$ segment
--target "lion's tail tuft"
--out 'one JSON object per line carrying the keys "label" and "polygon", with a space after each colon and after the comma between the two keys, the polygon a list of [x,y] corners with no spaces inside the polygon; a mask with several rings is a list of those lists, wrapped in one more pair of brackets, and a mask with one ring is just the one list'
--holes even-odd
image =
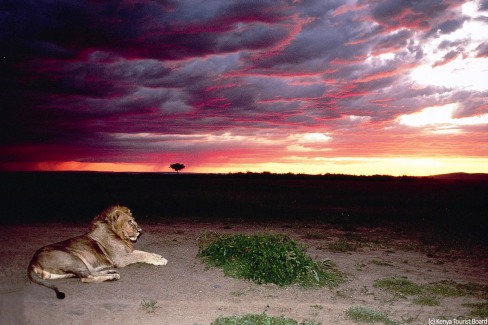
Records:
{"label": "lion's tail tuft", "polygon": [[43,279],[35,272],[34,267],[30,264],[28,271],[28,276],[31,281],[37,284],[44,286],[53,290],[54,290],[58,299],[63,299],[65,298],[65,294],[59,290],[56,286],[49,282]]}

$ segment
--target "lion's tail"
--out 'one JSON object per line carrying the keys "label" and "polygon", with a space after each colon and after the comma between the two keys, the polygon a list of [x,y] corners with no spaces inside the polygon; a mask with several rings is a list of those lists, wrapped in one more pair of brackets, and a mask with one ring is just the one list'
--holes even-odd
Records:
{"label": "lion's tail", "polygon": [[56,297],[59,299],[63,299],[65,298],[65,294],[59,290],[56,286],[49,282],[41,278],[35,271],[34,267],[31,265],[29,265],[28,272],[28,276],[31,281],[37,284],[44,286],[53,290],[56,292]]}

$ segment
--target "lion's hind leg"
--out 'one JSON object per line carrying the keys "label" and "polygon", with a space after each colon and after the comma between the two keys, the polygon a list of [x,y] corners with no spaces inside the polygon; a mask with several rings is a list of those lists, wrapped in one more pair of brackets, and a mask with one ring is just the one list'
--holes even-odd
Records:
{"label": "lion's hind leg", "polygon": [[50,274],[46,277],[42,277],[45,279],[62,279],[76,277],[76,275],[74,274],[69,273],[65,274],[60,274],[48,273]]}
{"label": "lion's hind leg", "polygon": [[105,275],[112,274],[119,274],[116,270],[112,269],[107,269],[105,270],[104,270],[97,272]]}
{"label": "lion's hind leg", "polygon": [[79,275],[81,282],[88,283],[97,283],[107,281],[114,281],[120,279],[120,275],[115,270],[109,269],[110,270],[96,271],[86,274],[81,274]]}
{"label": "lion's hind leg", "polygon": [[65,294],[58,289],[58,287],[45,280],[41,277],[46,275],[47,274],[51,274],[48,272],[44,273],[44,270],[40,267],[36,265],[30,264],[28,270],[28,276],[32,282],[33,282],[51,289],[54,290],[58,299],[63,299],[65,298]]}

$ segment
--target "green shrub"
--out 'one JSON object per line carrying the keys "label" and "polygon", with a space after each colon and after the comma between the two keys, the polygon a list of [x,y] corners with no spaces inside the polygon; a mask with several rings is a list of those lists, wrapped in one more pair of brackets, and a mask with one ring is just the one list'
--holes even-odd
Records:
{"label": "green shrub", "polygon": [[253,235],[244,235],[240,234],[230,235],[221,235],[213,233],[203,233],[198,237],[199,251],[198,256],[210,265],[222,268],[225,275],[233,277],[247,279],[259,284],[272,283],[282,286],[296,283],[304,287],[319,286],[337,286],[344,278],[330,262],[315,262],[308,256],[304,245],[300,245],[285,235],[278,235],[266,233]]}
{"label": "green shrub", "polygon": [[388,318],[388,317],[385,313],[372,309],[368,307],[359,306],[350,307],[345,313],[347,317],[357,322],[373,323],[380,322],[386,325],[394,325],[398,323],[396,322]]}
{"label": "green shrub", "polygon": [[314,321],[304,321],[299,323],[295,320],[289,318],[281,317],[272,317],[265,314],[251,314],[243,316],[219,317],[218,319],[211,323],[211,325],[274,325],[319,325],[321,324]]}

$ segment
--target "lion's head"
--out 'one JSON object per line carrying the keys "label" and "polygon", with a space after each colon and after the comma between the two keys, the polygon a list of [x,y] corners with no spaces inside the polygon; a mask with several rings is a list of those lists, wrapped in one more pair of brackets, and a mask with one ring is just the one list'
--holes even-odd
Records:
{"label": "lion's head", "polygon": [[140,234],[142,230],[134,219],[131,212],[129,208],[122,206],[112,206],[108,208],[103,211],[92,220],[92,230],[106,224],[119,238],[125,241],[135,242]]}

